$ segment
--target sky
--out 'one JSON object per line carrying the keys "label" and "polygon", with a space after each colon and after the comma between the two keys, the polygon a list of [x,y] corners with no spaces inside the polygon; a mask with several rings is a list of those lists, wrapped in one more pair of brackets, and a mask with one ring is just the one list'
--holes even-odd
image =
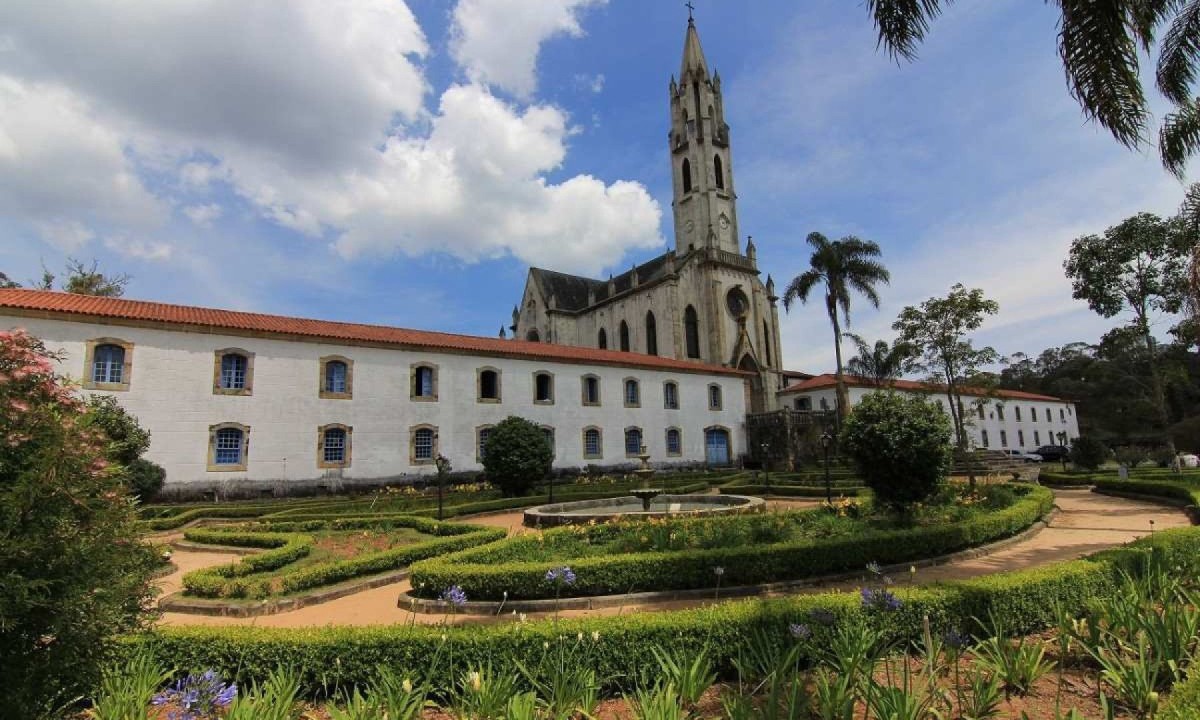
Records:
{"label": "sky", "polygon": [[[521,295],[529,265],[605,278],[672,247],[667,87],[679,67],[688,14],[682,3],[663,0],[207,0],[104,2],[11,1],[0,4],[0,271],[25,284],[75,258],[130,275],[129,298],[495,336]],[[1097,338],[1113,324],[1074,299],[1061,267],[1073,238],[1102,231],[1139,211],[1173,214],[1184,187],[1163,170],[1154,152],[1127,151],[1086,118],[1068,94],[1057,52],[1054,7],[1018,0],[951,5],[935,23],[916,63],[897,63],[880,50],[863,3],[834,0],[732,2],[694,0],[696,23],[710,67],[722,75],[741,230],[755,238],[759,267],[781,287],[808,267],[807,235],[856,236],[878,242],[892,277],[877,311],[860,298],[852,300],[850,329],[870,339],[888,338],[897,313],[960,282],[998,301],[1001,309],[973,338],[1007,355]],[[832,333],[819,296],[780,312],[784,359],[789,368],[820,373],[833,369]]]}

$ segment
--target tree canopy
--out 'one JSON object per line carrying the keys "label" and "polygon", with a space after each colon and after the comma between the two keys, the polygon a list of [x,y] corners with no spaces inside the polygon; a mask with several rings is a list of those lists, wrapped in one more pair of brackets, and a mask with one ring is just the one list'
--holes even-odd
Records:
{"label": "tree canopy", "polygon": [[857,354],[848,361],[847,368],[851,373],[867,380],[877,387],[889,386],[893,380],[897,379],[910,367],[913,354],[912,348],[901,341],[890,345],[886,340],[879,339],[872,345],[855,333],[845,332],[844,336],[852,340],[856,347]]}
{"label": "tree canopy", "polygon": [[[93,260],[89,266],[73,258],[68,258],[66,268],[66,281],[61,284],[61,289],[66,292],[77,294],[106,297],[121,297],[132,278],[126,274],[106,275],[99,270],[98,260]],[[57,276],[43,266],[43,277],[35,285],[36,289],[52,290]],[[5,281],[9,284],[0,283],[0,287],[20,287],[0,272],[0,281]]]}

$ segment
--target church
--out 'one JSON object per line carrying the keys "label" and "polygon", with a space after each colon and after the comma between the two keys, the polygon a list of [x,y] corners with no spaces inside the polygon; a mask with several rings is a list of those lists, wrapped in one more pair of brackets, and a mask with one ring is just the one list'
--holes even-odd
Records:
{"label": "church", "polygon": [[695,24],[689,17],[678,80],[672,76],[668,89],[670,128],[667,136],[672,174],[674,249],[606,279],[589,278],[531,267],[520,303],[514,308],[511,330],[518,339],[683,359],[742,370],[748,379],[746,404],[751,413],[777,409],[776,393],[785,386],[775,286],[771,276],[762,281],[752,238],[740,239],[730,131],[725,119],[720,73],[710,73]]}

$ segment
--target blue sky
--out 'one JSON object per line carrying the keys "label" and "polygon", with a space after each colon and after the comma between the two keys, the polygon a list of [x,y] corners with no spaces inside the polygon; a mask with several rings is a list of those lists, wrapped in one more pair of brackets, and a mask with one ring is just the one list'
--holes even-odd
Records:
{"label": "blue sky", "polygon": [[[75,257],[133,275],[128,297],[488,335],[507,323],[530,264],[600,276],[626,268],[673,245],[667,137],[667,81],[678,70],[687,14],[681,3],[643,0],[392,0],[275,2],[107,3],[5,3],[0,17],[0,270],[24,282]],[[1006,354],[1095,339],[1111,325],[1072,297],[1061,267],[1072,237],[1097,232],[1140,210],[1171,214],[1183,195],[1152,154],[1127,151],[1086,120],[1067,94],[1056,49],[1054,8],[1021,0],[955,4],[937,21],[917,63],[898,65],[879,51],[864,7],[844,0],[739,3],[693,0],[708,63],[722,72],[742,231],[755,237],[761,267],[782,286],[808,264],[804,237],[814,229],[834,238],[854,234],[879,242],[894,278],[878,311],[857,302],[850,328],[870,338],[887,337],[898,310],[962,283],[983,288],[1002,308],[975,337]],[[819,301],[782,315],[785,360],[796,369],[823,371],[832,368],[831,332]]]}

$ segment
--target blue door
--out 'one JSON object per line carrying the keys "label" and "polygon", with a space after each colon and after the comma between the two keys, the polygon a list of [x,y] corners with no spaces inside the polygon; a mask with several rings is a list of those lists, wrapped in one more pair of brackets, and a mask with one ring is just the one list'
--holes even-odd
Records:
{"label": "blue door", "polygon": [[723,429],[710,429],[705,431],[706,461],[710,465],[725,466],[730,464],[729,443],[729,436],[727,431]]}

